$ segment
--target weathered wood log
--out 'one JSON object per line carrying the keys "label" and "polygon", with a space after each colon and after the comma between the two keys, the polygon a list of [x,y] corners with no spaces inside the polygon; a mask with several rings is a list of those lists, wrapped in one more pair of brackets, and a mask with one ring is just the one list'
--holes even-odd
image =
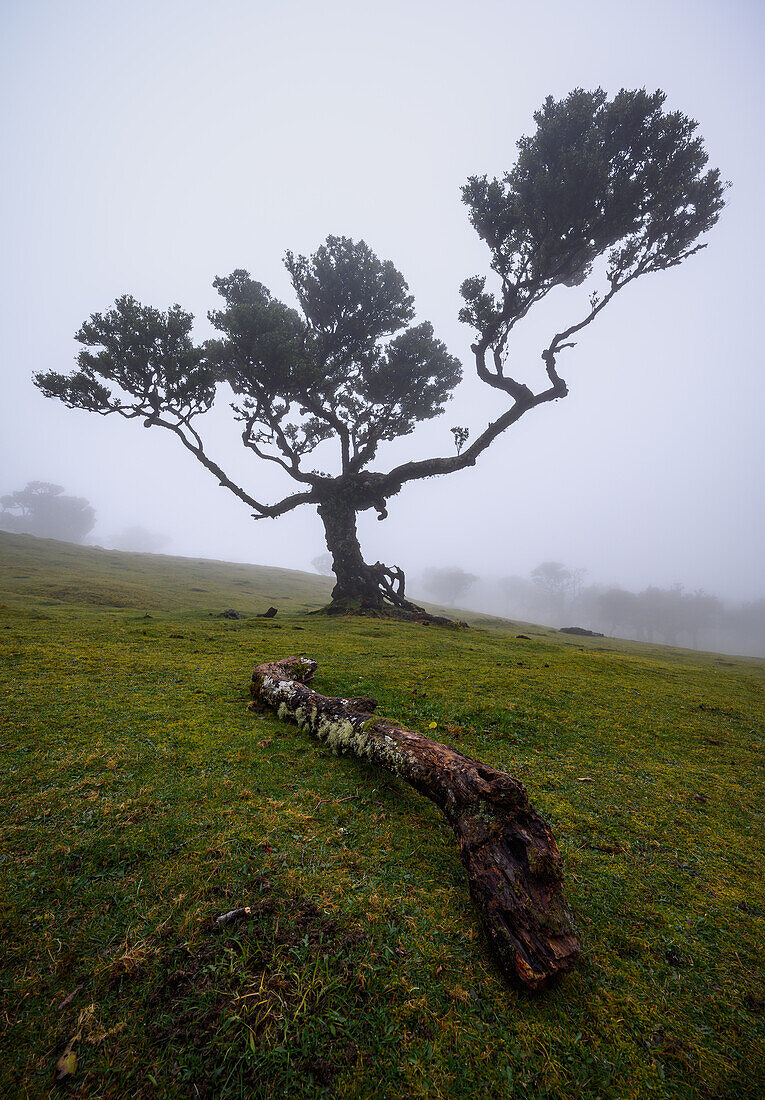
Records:
{"label": "weathered wood log", "polygon": [[289,718],[340,753],[354,754],[395,774],[434,802],[441,809],[456,834],[471,893],[490,944],[504,972],[530,990],[538,990],[572,968],[580,954],[580,940],[563,892],[562,860],[550,828],[531,805],[525,787],[513,777],[467,757],[453,749],[374,715],[376,700],[326,697],[305,685],[312,680],[318,663],[308,658],[295,656],[257,666],[252,674],[252,695],[276,709],[281,719]]}

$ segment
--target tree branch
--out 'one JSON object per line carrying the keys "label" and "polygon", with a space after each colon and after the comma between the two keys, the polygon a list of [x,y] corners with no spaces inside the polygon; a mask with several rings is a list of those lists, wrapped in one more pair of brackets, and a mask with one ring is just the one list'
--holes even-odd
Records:
{"label": "tree branch", "polygon": [[492,373],[486,366],[486,352],[489,345],[483,340],[471,346],[475,358],[477,374],[479,379],[496,389],[502,390],[510,395],[516,402],[525,403],[534,396],[530,388],[510,377],[504,376],[504,370],[502,360],[502,351],[506,337],[493,350],[493,357],[496,373]]}
{"label": "tree branch", "polygon": [[185,448],[191,452],[203,466],[216,476],[221,486],[226,488],[256,511],[253,518],[271,518],[285,513],[304,503],[313,502],[315,499],[312,492],[293,495],[284,499],[276,505],[265,505],[260,503],[232,480],[219,465],[205,453],[202,441],[194,429],[187,426],[195,438],[190,440],[180,425],[157,417],[150,417],[148,423],[166,428],[178,436]]}
{"label": "tree branch", "polygon": [[495,439],[517,421],[529,409],[560,395],[549,390],[525,403],[517,402],[495,421],[491,422],[471,446],[457,455],[409,462],[396,467],[386,475],[382,475],[381,492],[386,497],[398,492],[402,485],[411,481],[455,472],[473,465],[482,452],[486,450]]}
{"label": "tree branch", "polygon": [[277,444],[282,453],[288,461],[289,465],[286,469],[295,480],[311,485],[315,484],[316,476],[305,472],[300,468],[299,461],[300,455],[289,443],[280,424],[275,421],[269,423]]}
{"label": "tree branch", "polygon": [[[262,450],[252,438],[246,436],[246,432],[242,432],[242,436],[245,447],[253,451],[260,459],[274,463],[280,467],[291,476],[295,476],[293,468],[278,455]],[[303,480],[302,476],[299,480]]]}
{"label": "tree branch", "polygon": [[[587,316],[580,321],[554,336],[549,346],[540,354],[546,365],[547,373],[554,385],[566,389],[565,384],[558,376],[555,369],[555,358],[560,351],[568,347],[574,347],[575,343],[569,341],[569,337],[584,329],[600,313],[619,290],[644,273],[644,268],[636,267],[631,273],[620,280],[616,274],[609,278],[610,289],[602,299],[597,300],[591,297],[592,308]],[[565,396],[564,392],[559,396]]]}
{"label": "tree branch", "polygon": [[255,698],[276,709],[281,719],[291,718],[338,753],[349,753],[393,774],[432,801],[443,813],[458,838],[460,857],[466,870],[470,892],[490,944],[502,971],[511,979],[532,990],[540,990],[570,970],[581,954],[581,941],[563,890],[562,858],[549,825],[532,807],[526,789],[517,779],[384,718],[375,717],[375,699],[344,699],[322,695],[308,687],[318,664],[310,658],[294,656],[258,665],[253,671],[251,691]]}
{"label": "tree branch", "polygon": [[313,400],[307,393],[303,393],[297,400],[300,405],[319,419],[330,425],[336,432],[341,444],[341,457],[343,473],[349,472],[350,463],[350,440],[349,429],[334,412]]}
{"label": "tree branch", "polygon": [[253,518],[257,520],[265,518],[273,518],[289,512],[293,510],[300,505],[308,503],[319,503],[319,498],[314,490],[293,494],[285,498],[276,504],[268,506],[260,506],[261,510],[260,514],[253,514]]}
{"label": "tree branch", "polygon": [[277,464],[295,480],[313,486],[317,480],[315,475],[307,473],[300,469],[298,453],[290,446],[280,426],[269,419],[264,422],[273,439],[288,461],[275,454],[262,450],[253,437],[253,429],[257,421],[257,415],[246,418],[245,427],[242,433],[242,439],[244,446],[251,450],[260,458]]}
{"label": "tree branch", "polygon": [[390,425],[390,416],[382,412],[373,427],[370,422],[366,442],[359,448],[354,447],[354,451],[349,468],[350,472],[359,472],[375,455],[385,429]]}

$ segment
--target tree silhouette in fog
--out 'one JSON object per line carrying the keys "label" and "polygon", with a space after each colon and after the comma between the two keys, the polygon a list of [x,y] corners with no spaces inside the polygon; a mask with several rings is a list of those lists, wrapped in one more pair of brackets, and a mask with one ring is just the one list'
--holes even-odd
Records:
{"label": "tree silhouette in fog", "polygon": [[423,574],[423,582],[425,589],[437,599],[447,604],[452,605],[472,587],[479,579],[476,575],[465,571],[460,567],[428,567]]}
{"label": "tree silhouette in fog", "polygon": [[[410,434],[420,422],[440,415],[461,377],[461,367],[426,322],[414,323],[414,302],[402,275],[361,241],[332,236],[310,257],[285,254],[297,307],[279,301],[243,269],[213,281],[224,305],[208,315],[219,336],[198,346],[191,337],[193,317],[176,305],[164,313],[124,295],[105,313],[94,313],[76,335],[83,347],[73,374],[41,373],[34,378],[43,393],[76,408],[133,418],[176,434],[182,445],[260,519],[277,517],[305,504],[318,507],[337,580],[328,610],[420,611],[406,599],[404,575],[400,568],[365,562],[357,535],[356,514],[372,508],[384,520],[388,501],[409,482],[464,470],[529,410],[566,396],[568,388],[560,372],[559,357],[622,289],[642,276],[677,266],[705,245],[698,240],[718,220],[725,186],[717,170],[710,170],[696,123],[681,113],[664,111],[665,94],[622,90],[610,101],[604,92],[576,89],[559,102],[549,97],[535,114],[536,131],[518,142],[516,165],[501,178],[471,177],[461,191],[473,226],[489,250],[488,273],[464,281],[460,319],[475,332],[471,348],[478,377],[498,394],[497,416],[470,441],[466,428],[453,429],[455,454],[401,463],[385,471],[371,468],[382,444]],[[233,479],[209,454],[197,425],[224,384],[234,393],[233,410],[244,447],[259,461],[276,464],[300,489],[271,505]],[[578,312],[541,350],[546,380],[540,388],[522,379],[508,355],[515,326],[556,287],[579,287],[591,278],[590,296],[575,295]]]}
{"label": "tree silhouette in fog", "polygon": [[43,538],[50,538],[77,543],[82,542],[94,526],[96,513],[86,499],[65,495],[63,486],[38,481],[28,482],[25,488],[0,498],[0,529],[12,532],[31,534]]}

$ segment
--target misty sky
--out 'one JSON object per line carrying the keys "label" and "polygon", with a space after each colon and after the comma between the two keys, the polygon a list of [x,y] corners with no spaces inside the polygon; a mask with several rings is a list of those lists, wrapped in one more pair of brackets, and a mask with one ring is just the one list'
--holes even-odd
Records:
{"label": "misty sky", "polygon": [[[474,435],[504,407],[473,378],[470,330],[457,322],[462,279],[488,270],[487,254],[468,221],[459,190],[469,174],[499,174],[513,166],[516,139],[533,129],[532,113],[549,93],[559,99],[575,86],[664,88],[669,104],[698,119],[711,161],[732,184],[727,207],[701,255],[625,289],[559,362],[571,396],[530,412],[467,472],[403,488],[382,524],[369,512],[359,522],[365,555],[417,571],[426,565],[459,565],[482,575],[525,574],[545,558],[588,570],[588,579],[633,587],[678,583],[735,598],[765,595],[765,512],[762,506],[765,406],[762,355],[763,36],[765,7],[759,0],[620,2],[304,2],[7,0],[1,5],[2,195],[0,494],[20,488],[30,479],[51,480],[92,501],[99,516],[93,539],[105,545],[123,527],[140,525],[170,537],[169,552],[303,568],[325,547],[314,508],[258,524],[166,432],[67,409],[32,387],[32,371],[72,368],[82,320],[126,291],[162,309],[177,301],[198,315],[200,339],[209,334],[206,312],[219,304],[211,280],[241,266],[292,304],[282,257],[287,248],[309,254],[329,233],[360,238],[404,272],[419,313],[464,363],[466,378],[442,417],[380,453],[375,465],[454,451],[449,427],[466,424]],[[578,315],[582,290],[557,291],[521,332],[512,372],[534,387],[545,381],[539,349]],[[245,453],[221,403],[207,430],[211,453],[260,499],[280,499],[293,484]]]}

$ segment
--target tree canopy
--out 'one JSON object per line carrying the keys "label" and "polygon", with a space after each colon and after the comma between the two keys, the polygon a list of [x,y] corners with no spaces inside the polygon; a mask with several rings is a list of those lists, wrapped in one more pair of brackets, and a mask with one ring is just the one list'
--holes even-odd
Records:
{"label": "tree canopy", "polygon": [[[471,176],[462,191],[472,224],[489,249],[489,273],[464,280],[460,318],[476,332],[472,350],[478,377],[510,400],[469,445],[467,428],[452,428],[456,453],[401,464],[386,472],[367,469],[382,443],[410,434],[419,422],[440,415],[461,376],[461,365],[425,322],[415,323],[414,302],[404,279],[391,262],[380,260],[365,243],[331,235],[311,256],[285,254],[296,305],[285,304],[242,269],[213,281],[224,305],[208,314],[218,336],[198,346],[192,338],[193,317],[176,304],[164,313],[123,295],[107,313],[94,313],[75,336],[82,346],[74,373],[44,372],[34,378],[43,393],[75,408],[139,419],[168,430],[227,488],[252,508],[255,518],[276,517],[304,503],[318,505],[338,581],[334,603],[349,600],[379,608],[384,599],[407,609],[402,571],[364,563],[356,534],[355,513],[372,507],[384,519],[388,500],[408,482],[473,466],[480,454],[531,408],[565,396],[569,390],[558,369],[558,357],[621,289],[641,276],[675,266],[705,246],[700,237],[715,224],[723,205],[724,186],[716,169],[707,169],[707,156],[695,122],[678,111],[666,112],[664,92],[621,91],[610,101],[602,90],[575,90],[559,102],[549,97],[535,115],[536,131],[518,142],[517,163],[500,179]],[[197,425],[223,383],[230,388],[244,446],[260,459],[279,465],[302,489],[268,505],[232,479],[207,452]],[[537,391],[509,371],[508,343],[514,326],[555,287],[576,287],[591,277],[594,285],[584,314],[555,334],[541,353],[549,383]],[[328,440],[335,444],[341,473],[308,465],[309,457]]]}
{"label": "tree canopy", "polygon": [[433,595],[436,599],[452,605],[472,587],[479,579],[476,575],[470,573],[459,567],[430,567],[425,570],[422,578],[425,589]]}
{"label": "tree canopy", "polygon": [[[696,122],[678,111],[665,112],[663,91],[622,90],[610,101],[602,89],[589,92],[577,88],[559,102],[549,96],[535,115],[536,133],[519,141],[516,165],[500,179],[475,176],[462,189],[472,224],[491,252],[490,266],[500,282],[498,291],[487,290],[485,276],[467,279],[460,288],[465,304],[459,316],[480,334],[474,349],[483,380],[521,400],[533,399],[528,388],[504,375],[503,364],[507,340],[515,324],[556,286],[577,286],[585,281],[600,258],[606,261],[600,289],[593,290],[586,316],[555,335],[543,354],[556,397],[565,395],[566,388],[555,372],[555,359],[570,337],[590,323],[620,289],[641,276],[677,265],[706,246],[697,239],[715,224],[724,205],[724,186],[717,169],[705,170],[708,159]],[[493,351],[493,369],[484,360],[489,348]]]}
{"label": "tree canopy", "polygon": [[192,445],[197,442],[191,421],[211,407],[218,384],[228,383],[237,399],[232,407],[242,426],[242,442],[259,457],[278,463],[296,480],[312,485],[325,474],[304,470],[300,461],[328,438],[339,440],[343,471],[358,471],[373,458],[380,443],[410,433],[420,421],[439,415],[461,375],[461,365],[434,336],[430,322],[413,325],[414,301],[403,278],[390,261],[380,261],[364,242],[331,236],[311,257],[287,255],[285,261],[300,308],[286,306],[242,269],[213,281],[225,305],[207,316],[221,336],[196,347],[191,339],[193,317],[176,304],[164,313],[123,295],[108,312],[93,314],[75,336],[83,348],[78,357],[78,370],[69,376],[53,373],[37,376],[37,383],[46,395],[58,396],[71,407],[143,418],[146,425],[158,424],[182,432]]}
{"label": "tree canopy", "polygon": [[0,529],[12,532],[31,534],[43,538],[49,538],[78,543],[83,541],[95,525],[95,512],[86,499],[65,495],[63,486],[33,480],[23,489],[1,497]]}

